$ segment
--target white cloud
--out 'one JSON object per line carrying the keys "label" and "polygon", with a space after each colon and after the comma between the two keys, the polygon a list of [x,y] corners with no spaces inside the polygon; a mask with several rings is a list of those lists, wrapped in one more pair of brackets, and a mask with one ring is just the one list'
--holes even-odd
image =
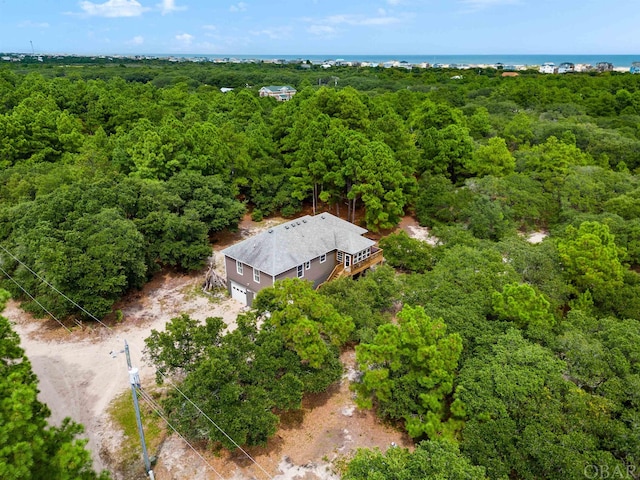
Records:
{"label": "white cloud", "polygon": [[87,1],[80,1],[80,8],[87,14],[91,16],[96,16],[112,18],[121,17],[132,17],[139,16],[149,8],[143,7],[137,0],[108,0],[107,2],[100,4]]}
{"label": "white cloud", "polygon": [[303,21],[311,24],[307,29],[311,34],[328,37],[335,35],[339,32],[339,27],[344,25],[351,26],[378,27],[401,23],[402,19],[397,16],[387,16],[385,9],[377,9],[378,16],[370,16],[347,14],[341,14],[329,16],[322,19],[304,18]]}
{"label": "white cloud", "polygon": [[329,36],[333,35],[336,31],[334,27],[327,25],[311,25],[307,30],[311,33],[315,35],[322,36]]}
{"label": "white cloud", "polygon": [[140,35],[138,35],[134,37],[129,41],[128,40],[127,44],[134,45],[142,45],[144,42],[144,37]]}
{"label": "white cloud", "polygon": [[185,6],[175,6],[175,0],[162,0],[162,2],[156,5],[160,9],[162,16],[176,11],[182,11],[188,8]]}
{"label": "white cloud", "polygon": [[212,31],[217,29],[218,28],[214,25],[204,25],[203,24],[202,29]]}
{"label": "white cloud", "polygon": [[289,36],[291,32],[291,27],[282,27],[278,28],[265,29],[256,31],[251,31],[250,33],[255,36],[266,36],[272,39],[281,39],[285,38]]}
{"label": "white cloud", "polygon": [[182,43],[184,45],[182,46],[187,46],[191,45],[191,44],[195,38],[194,36],[187,33],[183,33],[185,34],[180,34],[175,36],[175,39]]}
{"label": "white cloud", "polygon": [[243,12],[247,10],[248,6],[245,2],[241,2],[232,5],[228,8],[230,12]]}
{"label": "white cloud", "polygon": [[23,28],[47,28],[50,26],[49,23],[45,22],[33,22],[29,20],[28,20],[18,24],[18,27]]}
{"label": "white cloud", "polygon": [[340,25],[342,24],[354,26],[373,26],[388,25],[401,22],[400,17],[381,15],[373,17],[368,17],[360,15],[334,15],[313,23],[333,25]]}
{"label": "white cloud", "polygon": [[465,11],[470,12],[481,10],[495,6],[506,5],[511,5],[515,4],[520,3],[519,0],[460,0],[458,1],[469,8]]}
{"label": "white cloud", "polygon": [[394,24],[400,22],[400,19],[396,17],[389,17],[386,16],[382,17],[378,17],[364,18],[351,24],[356,25],[370,26],[387,25]]}

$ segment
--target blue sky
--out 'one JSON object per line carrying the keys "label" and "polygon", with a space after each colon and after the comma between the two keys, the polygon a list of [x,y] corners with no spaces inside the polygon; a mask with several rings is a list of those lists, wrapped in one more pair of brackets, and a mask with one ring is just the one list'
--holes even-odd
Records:
{"label": "blue sky", "polygon": [[31,52],[31,42],[36,53],[117,54],[170,54],[241,55],[404,54],[427,55],[466,54],[640,54],[640,2],[636,0],[274,0],[95,0],[0,0],[0,52]]}

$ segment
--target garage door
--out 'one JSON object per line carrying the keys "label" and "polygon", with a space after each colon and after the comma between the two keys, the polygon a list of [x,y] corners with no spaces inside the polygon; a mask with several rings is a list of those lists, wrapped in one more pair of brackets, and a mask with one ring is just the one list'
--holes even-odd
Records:
{"label": "garage door", "polygon": [[245,305],[247,304],[247,292],[246,288],[232,281],[231,284],[231,294],[232,298],[240,302]]}

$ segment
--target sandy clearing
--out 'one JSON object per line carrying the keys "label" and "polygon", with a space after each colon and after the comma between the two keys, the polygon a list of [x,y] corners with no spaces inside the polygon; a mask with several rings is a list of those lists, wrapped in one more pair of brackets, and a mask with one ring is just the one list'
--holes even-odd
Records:
{"label": "sandy clearing", "polygon": [[152,330],[163,330],[166,322],[182,313],[187,313],[199,320],[212,316],[221,317],[230,328],[234,328],[236,317],[243,307],[232,299],[213,301],[204,294],[196,295],[202,279],[198,276],[184,276],[176,278],[168,273],[157,277],[145,287],[136,300],[121,308],[124,314],[124,322],[114,325],[109,329],[94,326],[81,330],[77,328],[65,335],[58,327],[54,339],[50,339],[54,321],[36,319],[20,310],[16,302],[10,301],[3,315],[13,322],[14,328],[21,337],[21,343],[39,380],[39,399],[47,404],[51,410],[51,421],[58,425],[67,416],[84,425],[96,468],[107,468],[99,453],[104,450],[112,451],[119,437],[108,431],[109,420],[106,411],[112,400],[129,388],[126,358],[123,352],[125,339],[129,345],[133,365],[139,368],[142,384],[150,386],[154,385],[154,370],[143,362],[144,339],[148,337]]}
{"label": "sandy clearing", "polygon": [[402,219],[395,232],[398,232],[403,229],[409,236],[409,237],[423,241],[433,246],[437,246],[439,243],[439,239],[432,235],[428,227],[422,227],[414,217],[407,216]]}
{"label": "sandy clearing", "polygon": [[265,480],[271,477],[275,480],[339,480],[332,462],[338,459],[351,456],[358,448],[378,448],[384,451],[393,444],[412,449],[413,443],[407,435],[381,422],[372,411],[356,409],[353,394],[349,387],[356,374],[355,367],[355,353],[352,349],[343,352],[341,359],[346,368],[341,382],[331,387],[327,392],[305,397],[300,411],[282,415],[280,428],[266,446],[246,449],[260,467],[254,465],[240,452],[223,451],[216,455],[210,452],[200,452],[206,459],[207,464],[175,436],[170,437],[162,447],[155,470],[156,478],[211,480],[223,478],[231,480]]}
{"label": "sandy clearing", "polygon": [[537,231],[529,234],[525,237],[528,242],[533,244],[537,244],[542,242],[548,235],[548,233],[543,231]]}

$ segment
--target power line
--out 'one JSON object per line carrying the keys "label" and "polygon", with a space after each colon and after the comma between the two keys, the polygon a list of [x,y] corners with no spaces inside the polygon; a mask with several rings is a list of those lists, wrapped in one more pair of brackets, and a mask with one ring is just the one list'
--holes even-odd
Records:
{"label": "power line", "polygon": [[48,314],[58,323],[69,333],[72,333],[70,329],[63,324],[57,317],[50,312],[34,297],[21,285],[7,272],[0,266],[0,270],[14,283],[27,295],[36,303]]}
{"label": "power line", "polygon": [[18,258],[3,246],[1,244],[0,247],[3,250],[16,261],[23,266],[30,272],[44,283],[49,287],[87,315],[101,325],[109,330],[113,330],[109,326],[104,323],[95,316],[80,305],[72,299],[59,290]]}
{"label": "power line", "polygon": [[270,479],[273,477],[246,451],[232,438],[197,405],[172,382],[165,374],[158,370],[162,377],[167,380],[172,387],[183,397],[205,418],[217,429],[229,440],[233,443],[233,445],[237,448],[251,461]]}
{"label": "power line", "polygon": [[204,457],[192,444],[183,436],[179,432],[163,414],[159,405],[153,400],[149,394],[145,392],[141,387],[137,390],[140,392],[141,396],[151,407],[158,416],[163,419],[168,426],[182,439],[207,466],[223,480],[224,478]]}
{"label": "power line", "polygon": [[[254,464],[270,479],[272,479],[271,475],[247,452],[232,438],[215,422],[197,405],[183,392],[160,370],[156,369],[161,376],[205,418],[219,431]],[[4,246],[0,245],[0,248],[25,268],[49,287],[87,315],[109,331],[115,333],[113,329],[66,295],[50,283],[9,251]],[[63,327],[65,326],[56,319]],[[25,291],[32,299],[33,297]],[[143,352],[138,352],[143,356]]]}

